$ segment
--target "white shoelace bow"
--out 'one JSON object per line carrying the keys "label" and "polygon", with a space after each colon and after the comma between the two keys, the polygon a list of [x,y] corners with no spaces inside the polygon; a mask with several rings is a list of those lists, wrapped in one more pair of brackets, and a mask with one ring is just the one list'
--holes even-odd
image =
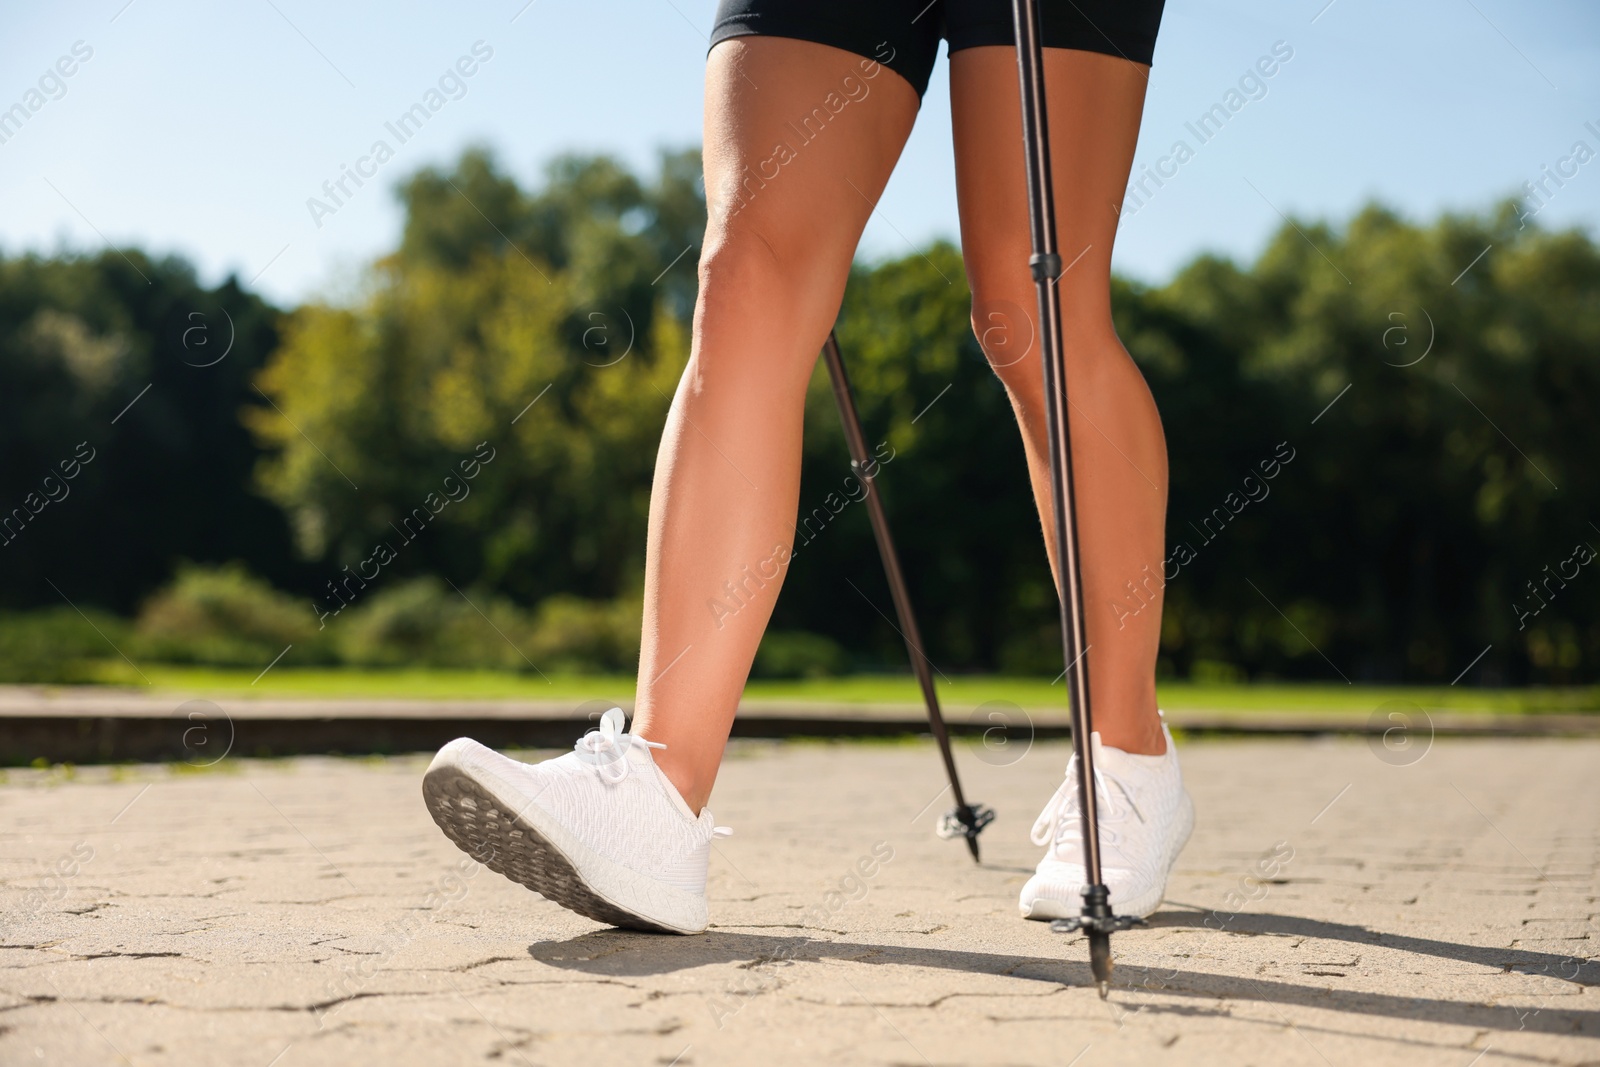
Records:
{"label": "white shoelace bow", "polygon": [[[1036,845],[1060,846],[1071,834],[1081,834],[1077,789],[1077,777],[1074,763],[1029,832],[1030,840]],[[1120,821],[1130,810],[1142,820],[1143,816],[1133,803],[1129,789],[1119,778],[1096,767],[1094,774],[1102,843],[1115,844],[1119,838],[1118,832],[1108,824]],[[1127,804],[1127,811],[1118,805],[1112,797],[1111,784]]]}
{"label": "white shoelace bow", "polygon": [[[626,753],[630,745],[637,744],[656,749],[663,749],[667,746],[624,732],[625,719],[622,709],[613,707],[602,715],[598,729],[587,733],[575,743],[575,751],[585,760],[593,763],[597,774],[605,781],[618,784],[627,777],[631,765]],[[614,773],[607,768],[615,768]]]}
{"label": "white shoelace bow", "polygon": [[[597,773],[603,780],[614,784],[623,781],[628,775],[631,766],[626,752],[632,743],[655,749],[666,749],[666,744],[655,742],[624,732],[625,718],[620,708],[611,708],[602,715],[598,729],[587,733],[575,743],[575,750],[581,757],[593,762]],[[733,831],[730,827],[714,826],[712,833],[713,838],[725,838],[733,835]],[[615,773],[608,772],[607,767],[616,767]]]}

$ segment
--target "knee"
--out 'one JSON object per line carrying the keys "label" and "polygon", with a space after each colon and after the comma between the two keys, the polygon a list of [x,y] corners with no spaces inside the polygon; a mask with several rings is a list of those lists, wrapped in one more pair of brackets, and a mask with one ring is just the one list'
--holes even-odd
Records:
{"label": "knee", "polygon": [[776,240],[757,225],[736,220],[709,227],[698,266],[699,292],[695,317],[694,372],[697,382],[749,379],[754,382],[805,383],[831,322],[815,295],[818,280],[807,265],[808,250],[791,241]]}
{"label": "knee", "polygon": [[1017,302],[1010,294],[1001,297],[975,290],[972,303],[971,324],[980,348],[991,368],[1004,385],[1015,403],[1028,408],[1042,403],[1043,393],[1042,367],[1040,362],[1041,344],[1037,323],[1037,308]]}
{"label": "knee", "polygon": [[765,224],[756,211],[748,211],[708,224],[698,267],[701,315],[720,319],[730,317],[756,325],[789,318],[803,312],[810,296],[819,286],[817,241],[787,231],[785,226]]}
{"label": "knee", "polygon": [[[1042,410],[1044,398],[1043,345],[1038,323],[1037,293],[988,290],[974,286],[971,321],[974,333],[988,362],[1018,406],[1028,410]],[[1072,290],[1060,293],[1062,306],[1062,341],[1069,375],[1091,389],[1117,363],[1127,359],[1110,319],[1109,306],[1101,307],[1093,298]]]}

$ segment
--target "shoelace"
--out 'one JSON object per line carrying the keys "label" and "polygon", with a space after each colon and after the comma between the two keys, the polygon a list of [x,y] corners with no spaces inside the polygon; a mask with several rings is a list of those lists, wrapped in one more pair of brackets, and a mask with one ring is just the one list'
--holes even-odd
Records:
{"label": "shoelace", "polygon": [[[1074,762],[1030,831],[1030,839],[1035,845],[1059,847],[1075,835],[1081,834],[1081,815],[1078,808],[1077,781]],[[1142,815],[1132,801],[1131,791],[1121,779],[1097,767],[1094,772],[1098,814],[1103,844],[1116,844],[1121,836],[1112,824],[1119,822],[1131,811],[1142,820]],[[1111,784],[1126,803],[1126,809],[1116,803],[1112,795]]]}
{"label": "shoelace", "polygon": [[[613,707],[602,715],[598,729],[587,733],[576,742],[574,748],[579,755],[594,764],[597,774],[604,780],[614,784],[623,781],[629,773],[630,761],[627,757],[627,749],[632,743],[662,750],[667,746],[624,732],[625,718],[621,709]],[[608,771],[607,767],[615,767],[615,773]]]}
{"label": "shoelace", "polygon": [[[629,775],[630,763],[626,755],[629,744],[639,744],[649,748],[664,749],[668,746],[624,732],[625,718],[620,708],[611,708],[602,715],[598,730],[587,733],[574,744],[576,752],[593,760],[597,774],[604,780],[613,784],[621,782]],[[733,831],[730,827],[714,826],[712,838],[732,837]],[[615,774],[609,773],[606,769],[610,765],[618,768]]]}

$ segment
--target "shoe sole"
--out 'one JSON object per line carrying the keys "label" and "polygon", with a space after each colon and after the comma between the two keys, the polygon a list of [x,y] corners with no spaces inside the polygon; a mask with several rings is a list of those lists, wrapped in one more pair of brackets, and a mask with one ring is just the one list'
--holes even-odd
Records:
{"label": "shoe sole", "polygon": [[449,840],[486,867],[560,905],[597,922],[647,932],[683,934],[701,933],[708,925],[704,900],[619,864],[585,845],[540,807],[520,797],[487,766],[480,765],[469,748],[454,741],[439,753],[423,777],[422,791],[429,813]]}
{"label": "shoe sole", "polygon": [[[1143,918],[1154,912],[1164,900],[1166,887],[1171,871],[1192,833],[1195,817],[1192,799],[1185,790],[1178,814],[1177,831],[1171,836],[1159,886],[1146,895],[1127,902],[1111,901],[1115,914]],[[1082,913],[1082,905],[1047,897],[1038,897],[1027,907],[1018,906],[1023,919],[1039,921],[1076,917]]]}

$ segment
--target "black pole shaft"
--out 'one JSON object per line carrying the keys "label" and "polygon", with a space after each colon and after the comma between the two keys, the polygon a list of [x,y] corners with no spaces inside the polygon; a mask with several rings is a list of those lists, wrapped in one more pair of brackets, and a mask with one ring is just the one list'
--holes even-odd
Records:
{"label": "black pole shaft", "polygon": [[1037,0],[1013,0],[1017,45],[1032,248],[1030,267],[1037,285],[1051,475],[1058,593],[1074,749],[1080,768],[1078,783],[1087,885],[1102,886],[1096,795],[1093,783],[1090,694],[1067,398],[1067,381],[1057,280],[1062,268],[1056,243],[1055,217]]}
{"label": "black pole shaft", "polygon": [[[854,470],[862,483],[871,523],[913,669],[923,694],[931,729],[939,746],[958,812],[965,819],[970,815],[957,772],[945,723],[940,709],[932,675],[931,663],[925,654],[919,628],[883,506],[875,485],[874,473],[877,463],[871,457],[855,404],[835,334],[831,330],[823,350]],[[968,832],[967,837],[969,848],[976,860],[978,853],[975,833]]]}

